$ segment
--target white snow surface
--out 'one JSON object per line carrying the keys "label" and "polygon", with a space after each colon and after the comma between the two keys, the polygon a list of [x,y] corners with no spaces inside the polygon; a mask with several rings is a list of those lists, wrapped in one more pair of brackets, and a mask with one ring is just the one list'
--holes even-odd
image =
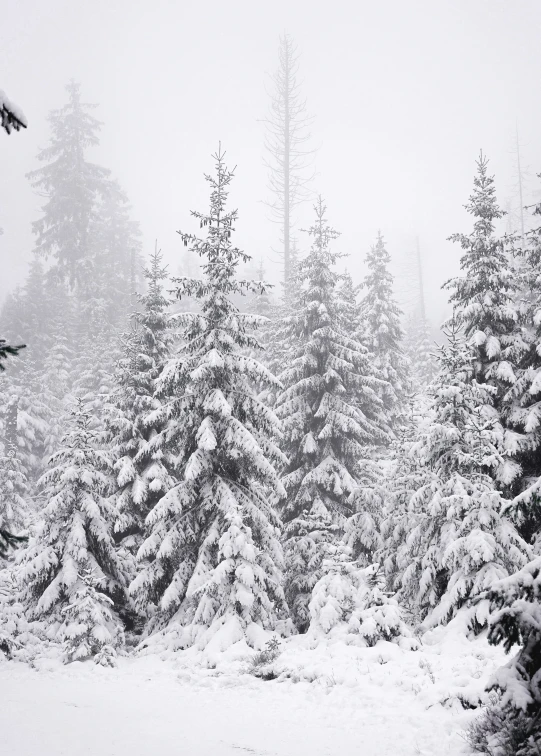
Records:
{"label": "white snow surface", "polygon": [[493,672],[507,660],[501,649],[491,647],[482,639],[468,641],[457,623],[447,628],[429,632],[415,651],[382,641],[371,649],[319,641],[303,636],[281,641],[282,653],[271,666],[278,678],[266,681],[247,673],[254,652],[242,641],[215,658],[194,650],[159,657],[155,655],[120,658],[118,668],[104,668],[89,662],[77,662],[64,666],[54,659],[36,660],[34,668],[19,662],[0,662],[0,676],[3,695],[0,710],[1,753],[11,756],[202,756],[223,756],[247,754],[266,756],[449,756],[468,753],[463,731],[480,710],[464,710],[457,697],[473,701],[487,696],[483,689]]}

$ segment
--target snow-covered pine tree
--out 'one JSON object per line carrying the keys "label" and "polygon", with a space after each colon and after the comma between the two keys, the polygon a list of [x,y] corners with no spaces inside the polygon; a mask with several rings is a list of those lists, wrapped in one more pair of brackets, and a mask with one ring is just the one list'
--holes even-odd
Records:
{"label": "snow-covered pine tree", "polygon": [[4,408],[5,412],[3,427],[3,433],[0,439],[0,559],[6,556],[10,546],[9,535],[19,532],[26,525],[28,516],[28,489],[27,480],[17,454],[17,406],[13,400]]}
{"label": "snow-covered pine tree", "polygon": [[73,394],[72,368],[76,358],[76,353],[73,342],[74,332],[73,301],[64,282],[59,278],[51,276],[48,282],[47,296],[49,307],[47,351],[44,361],[42,388],[45,403],[48,411],[44,439],[45,464],[49,457],[60,448],[61,441],[67,429],[66,423],[70,408],[75,401]]}
{"label": "snow-covered pine tree", "polygon": [[410,564],[407,540],[409,535],[419,524],[423,513],[411,505],[412,496],[426,483],[429,471],[419,464],[416,454],[416,443],[431,419],[428,407],[428,399],[423,395],[412,393],[407,398],[405,420],[398,430],[391,446],[385,474],[381,476],[380,483],[384,493],[385,504],[382,509],[379,531],[381,535],[381,548],[377,556],[383,567],[389,589],[395,594],[400,588],[403,574]]}
{"label": "snow-covered pine tree", "polygon": [[488,615],[487,600],[470,604],[497,581],[524,565],[528,555],[528,547],[504,514],[506,503],[489,473],[495,468],[500,468],[499,478],[514,475],[513,465],[501,450],[502,439],[489,409],[496,388],[478,383],[473,376],[476,366],[476,353],[463,337],[457,324],[451,323],[446,332],[448,342],[439,351],[440,371],[431,388],[433,420],[415,447],[414,453],[428,472],[426,482],[411,496],[410,507],[417,516],[416,527],[407,535],[406,552],[401,561],[409,564],[402,576],[400,596],[415,607],[428,625],[448,622],[464,605],[469,605],[471,627],[477,629],[486,625]]}
{"label": "snow-covered pine tree", "polygon": [[[539,461],[539,449],[541,445],[541,297],[539,285],[541,278],[541,227],[527,232],[524,245],[515,249],[515,274],[519,284],[517,307],[519,317],[517,342],[522,348],[515,370],[516,380],[504,397],[502,411],[507,425],[524,434],[526,440],[517,456],[522,472],[514,489],[517,520],[521,531],[527,540],[536,542],[537,553],[541,553],[541,465]],[[541,203],[534,208],[534,215],[541,215]]]}
{"label": "snow-covered pine tree", "polygon": [[34,222],[33,229],[36,236],[36,254],[46,258],[54,258],[56,267],[73,283],[80,283],[86,280],[87,266],[92,239],[91,228],[96,201],[110,191],[110,171],[87,160],[86,151],[99,143],[98,134],[102,124],[90,114],[96,106],[81,102],[80,86],[72,80],[66,87],[69,98],[67,104],[59,110],[52,111],[49,117],[52,132],[49,146],[39,151],[38,160],[45,165],[27,175],[33,186],[47,197],[42,218]]}
{"label": "snow-covered pine tree", "polygon": [[340,299],[342,303],[341,306],[344,312],[345,323],[349,328],[349,333],[358,336],[360,327],[360,313],[359,292],[360,286],[355,286],[350,273],[346,270],[342,278],[341,284],[338,289]]}
{"label": "snow-covered pine tree", "polygon": [[[278,399],[278,412],[284,423],[284,450],[289,458],[283,482],[288,495],[281,509],[287,532],[296,533],[295,519],[305,520],[310,511],[325,508],[331,516],[336,530],[342,530],[348,517],[356,510],[351,498],[361,471],[360,460],[367,457],[369,446],[387,439],[383,406],[380,397],[382,382],[375,378],[366,349],[347,334],[346,314],[338,290],[341,277],[334,268],[338,255],[329,245],[339,234],[327,224],[324,201],[320,197],[315,207],[316,222],[308,231],[313,240],[311,251],[298,265],[300,307],[286,319],[283,338],[292,345],[292,361],[280,377],[285,387]],[[286,583],[293,579],[300,585],[295,553],[285,545],[293,560],[286,567]],[[304,609],[293,619],[300,630],[305,627],[306,619]],[[310,598],[307,593],[304,598],[291,597],[294,606],[305,607]]]}
{"label": "snow-covered pine tree", "polygon": [[362,569],[338,551],[329,561],[323,575],[315,585],[310,605],[310,620],[309,635],[318,638],[326,637],[332,640],[340,640],[346,643],[372,647],[380,640],[392,641],[401,637],[407,637],[411,634],[403,622],[401,609],[396,599],[389,597],[385,591],[385,578],[376,563]]}
{"label": "snow-covered pine tree", "polygon": [[495,409],[500,410],[503,395],[514,382],[517,351],[522,351],[517,339],[515,298],[516,294],[516,281],[505,249],[504,240],[496,236],[495,223],[505,215],[496,202],[494,177],[488,175],[488,159],[481,153],[477,163],[477,174],[474,179],[474,190],[465,209],[475,218],[472,234],[455,234],[450,237],[451,241],[459,243],[464,252],[460,264],[463,275],[447,282],[443,287],[451,291],[450,301],[453,305],[455,322],[462,327],[468,343],[475,351],[474,378],[481,383],[488,383],[497,389],[494,399]]}
{"label": "snow-covered pine tree", "polygon": [[171,474],[173,463],[162,432],[164,424],[157,419],[162,404],[156,395],[156,383],[170,354],[173,337],[168,309],[170,301],[164,296],[163,282],[167,277],[167,267],[163,266],[163,255],[156,247],[144,272],[147,282],[147,294],[139,296],[141,310],[133,314],[133,328],[126,338],[124,355],[119,364],[117,372],[118,385],[113,395],[108,425],[116,484],[115,500],[116,504],[115,536],[117,540],[130,539],[124,544],[134,550],[140,546],[146,517],[160,499],[176,483]]}
{"label": "snow-covered pine tree", "polygon": [[262,289],[259,285],[235,279],[238,265],[250,257],[231,244],[237,211],[226,212],[226,202],[233,173],[226,168],[221,147],[214,156],[217,172],[205,177],[211,188],[209,213],[191,213],[208,232],[204,239],[181,233],[184,243],[202,257],[205,280],[176,279],[178,298],[189,294],[201,302],[200,313],[177,315],[184,328],[180,353],[168,362],[159,380],[162,393],[171,397],[162,414],[169,421],[164,433],[171,452],[176,454],[180,481],[158,503],[147,517],[148,537],[138,553],[143,567],[130,588],[139,606],[155,603],[158,609],[148,632],[165,626],[175,647],[209,643],[220,648],[243,638],[254,646],[264,630],[273,630],[285,604],[281,584],[282,553],[277,532],[279,521],[272,502],[284,493],[275,468],[284,459],[274,441],[280,427],[276,416],[258,400],[254,387],[278,383],[261,364],[245,355],[247,349],[257,349],[257,340],[249,333],[259,318],[240,313],[231,300],[237,293]]}
{"label": "snow-covered pine tree", "polygon": [[470,731],[470,741],[480,753],[488,753],[492,743],[496,743],[501,756],[537,756],[541,749],[541,684],[541,557],[537,557],[520,571],[494,585],[489,592],[493,613],[489,629],[489,641],[494,644],[502,644],[508,652],[516,646],[521,648],[510,661],[493,676],[491,683],[502,694],[498,701],[473,724]]}
{"label": "snow-covered pine tree", "polygon": [[[15,371],[7,371],[0,376],[0,406],[16,405],[17,410],[16,414],[17,426],[17,444],[16,455],[21,465],[22,471],[29,483],[35,483],[44,471],[45,441],[50,411],[47,405],[43,383],[43,373],[37,369],[29,355],[20,361]],[[0,436],[2,435],[5,422],[3,412],[0,416]]]}
{"label": "snow-covered pine tree", "polygon": [[74,425],[64,440],[64,446],[51,457],[49,469],[40,480],[47,500],[41,529],[29,547],[20,568],[19,576],[23,602],[32,618],[44,621],[50,641],[65,642],[68,658],[79,658],[83,655],[97,655],[107,646],[117,647],[122,642],[122,626],[116,614],[105,607],[100,597],[95,598],[84,581],[88,571],[92,574],[93,586],[115,601],[122,602],[125,588],[125,577],[116,554],[112,533],[114,509],[107,497],[110,492],[110,461],[107,453],[97,448],[89,411],[79,399],[72,415]]}
{"label": "snow-covered pine tree", "polygon": [[431,330],[426,317],[419,313],[413,313],[405,320],[403,348],[405,358],[408,364],[409,384],[409,390],[419,393],[424,392],[437,373],[437,361],[435,357],[436,344],[431,335]]}
{"label": "snow-covered pine tree", "polygon": [[37,155],[42,166],[28,175],[33,187],[47,197],[41,218],[33,223],[36,254],[53,262],[48,273],[66,282],[73,298],[74,327],[73,346],[77,354],[70,379],[75,392],[79,395],[93,395],[99,404],[110,390],[113,367],[120,355],[116,343],[118,334],[125,327],[137,278],[140,247],[137,224],[130,220],[127,198],[108,170],[88,160],[88,151],[99,144],[100,123],[91,113],[96,106],[82,102],[79,85],[73,81],[67,86],[68,102],[64,107],[50,113],[51,143]]}
{"label": "snow-covered pine tree", "polygon": [[379,231],[377,241],[366,256],[365,260],[368,270],[362,285],[365,291],[361,304],[361,331],[358,337],[374,357],[376,367],[380,375],[384,379],[382,399],[386,410],[394,427],[403,411],[404,398],[408,382],[408,368],[402,349],[403,333],[400,321],[402,314],[394,297],[393,286],[393,277],[389,269],[390,257],[382,236]]}
{"label": "snow-covered pine tree", "polygon": [[342,530],[336,523],[320,498],[314,501],[311,508],[289,522],[284,531],[283,538],[285,543],[284,552],[287,575],[285,590],[286,599],[297,628],[302,633],[307,631],[310,623],[309,605],[314,587],[326,570],[326,561],[333,556],[336,549],[336,543],[340,538]]}

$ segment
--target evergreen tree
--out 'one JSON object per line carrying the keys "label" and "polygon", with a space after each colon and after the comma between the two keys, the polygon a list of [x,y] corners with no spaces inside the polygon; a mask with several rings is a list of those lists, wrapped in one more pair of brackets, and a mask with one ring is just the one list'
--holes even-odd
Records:
{"label": "evergreen tree", "polygon": [[156,248],[150,260],[150,265],[144,272],[148,285],[146,294],[138,297],[143,311],[134,313],[134,327],[126,340],[124,357],[120,362],[117,374],[118,385],[112,397],[113,410],[110,416],[109,425],[116,482],[115,498],[117,512],[115,531],[117,539],[130,538],[130,544],[139,547],[143,533],[145,518],[161,498],[174,484],[170,471],[173,466],[171,455],[164,443],[164,424],[157,419],[162,403],[156,396],[156,383],[170,354],[172,339],[171,324],[168,312],[169,303],[163,292],[163,282],[167,277],[167,268],[162,266],[163,255]]}
{"label": "evergreen tree", "polygon": [[[284,426],[284,449],[289,458],[283,482],[288,495],[282,509],[284,522],[291,533],[297,529],[290,524],[297,518],[305,519],[307,511],[324,508],[331,514],[335,527],[343,528],[347,519],[355,510],[351,500],[360,474],[359,462],[367,457],[367,448],[387,438],[382,403],[378,395],[383,385],[373,374],[366,349],[359,343],[347,335],[343,306],[337,290],[341,277],[333,268],[339,255],[329,245],[339,234],[326,224],[324,203],[320,198],[315,208],[317,222],[308,230],[313,242],[309,255],[299,263],[300,307],[286,320],[284,341],[292,345],[293,357],[288,368],[280,376],[285,388],[278,400],[278,411]],[[304,627],[306,617],[293,615],[298,628]],[[293,577],[293,564],[287,566],[287,582]],[[307,600],[293,599],[293,605],[305,606]]]}
{"label": "evergreen tree", "polygon": [[497,689],[501,695],[496,703],[471,727],[469,740],[481,752],[486,752],[496,744],[503,756],[536,756],[541,747],[541,688],[539,684],[541,665],[541,557],[537,557],[520,571],[494,585],[489,593],[493,614],[489,630],[489,641],[494,644],[502,644],[508,653],[519,645],[519,651],[504,667],[496,672],[492,679],[492,687]]}
{"label": "evergreen tree", "polygon": [[306,632],[310,623],[310,615],[309,606],[314,588],[320,578],[325,574],[326,562],[333,554],[341,534],[340,528],[336,525],[321,499],[316,499],[311,508],[289,522],[284,531],[285,553],[285,562],[287,566],[287,577],[285,597],[299,632]]}
{"label": "evergreen tree", "polygon": [[110,191],[110,174],[108,170],[88,161],[87,150],[99,144],[98,134],[102,124],[90,114],[96,106],[82,102],[79,85],[72,81],[67,85],[68,103],[59,110],[52,111],[49,117],[52,131],[50,145],[39,152],[38,159],[44,166],[28,174],[33,187],[46,195],[48,199],[43,208],[43,217],[32,224],[36,238],[36,253],[46,258],[53,258],[57,267],[72,283],[81,283],[87,274],[86,263],[90,256],[92,237],[91,229],[97,200]]}
{"label": "evergreen tree", "polygon": [[[403,575],[400,595],[413,603],[422,617],[430,613],[429,623],[448,622],[458,610],[488,589],[499,579],[513,572],[525,563],[528,548],[504,514],[505,503],[490,474],[495,467],[501,468],[500,477],[514,476],[513,463],[509,463],[502,451],[501,435],[489,411],[495,389],[474,379],[475,353],[469,347],[454,323],[447,332],[449,343],[440,349],[440,372],[432,387],[433,416],[427,430],[413,450],[427,472],[426,482],[411,495],[410,506],[417,515],[417,524],[407,536],[406,553],[401,560],[409,564]],[[487,621],[487,601],[477,602],[469,617],[474,629],[485,626]]]}
{"label": "evergreen tree", "polygon": [[10,546],[16,542],[17,538],[10,542],[12,534],[19,532],[26,526],[28,517],[28,504],[27,500],[28,492],[27,480],[20,462],[16,455],[15,438],[10,438],[9,430],[0,443],[0,560],[7,555]]}
{"label": "evergreen tree", "polygon": [[[43,382],[43,376],[35,366],[33,360],[27,358],[12,375],[10,371],[0,375],[0,404],[6,407],[10,405],[16,408],[16,455],[21,465],[22,472],[27,480],[35,483],[43,472],[45,452],[45,441],[50,413],[44,397]],[[0,417],[0,436],[5,424],[5,418]]]}
{"label": "evergreen tree", "polygon": [[487,174],[488,160],[481,152],[477,165],[477,174],[474,179],[474,190],[465,209],[475,218],[472,234],[454,234],[449,238],[453,241],[459,243],[464,251],[461,261],[463,276],[446,282],[445,287],[451,291],[450,300],[454,307],[454,317],[458,325],[462,326],[467,340],[475,351],[474,378],[482,383],[488,383],[497,388],[494,405],[499,409],[503,394],[515,380],[514,366],[516,362],[517,346],[515,335],[516,310],[514,304],[516,285],[503,240],[495,236],[495,222],[503,217],[495,196],[494,178]]}
{"label": "evergreen tree", "polygon": [[9,356],[17,356],[19,352],[23,347],[25,345],[13,346],[7,343],[5,339],[0,339],[0,370],[4,372],[5,368],[3,362]]}
{"label": "evergreen tree", "polygon": [[427,387],[437,374],[437,361],[435,357],[436,347],[434,340],[431,336],[430,327],[425,317],[416,313],[407,318],[404,331],[403,351],[407,364],[409,379],[409,389],[418,393],[425,392]]}
{"label": "evergreen tree", "polygon": [[102,599],[90,590],[85,575],[92,574],[93,585],[119,604],[123,599],[125,577],[115,550],[112,532],[114,512],[108,497],[110,485],[110,463],[107,453],[97,448],[90,413],[80,399],[72,414],[73,426],[65,438],[63,448],[51,457],[49,469],[40,481],[48,502],[44,510],[42,528],[29,548],[19,573],[23,600],[31,617],[43,620],[47,625],[49,639],[67,643],[68,659],[97,654],[106,646],[117,646],[122,637],[121,625],[116,615],[106,612]]}
{"label": "evergreen tree", "polygon": [[61,441],[66,431],[66,421],[69,414],[69,408],[75,401],[73,390],[73,366],[76,360],[76,350],[74,346],[74,329],[73,300],[62,280],[52,276],[48,283],[48,295],[50,316],[48,322],[48,340],[47,351],[44,361],[41,388],[48,411],[44,442],[45,461],[60,448]]}
{"label": "evergreen tree", "polygon": [[[385,503],[380,512],[379,531],[381,535],[381,549],[376,557],[383,565],[389,589],[394,593],[400,589],[403,575],[410,566],[410,558],[407,541],[410,533],[418,527],[423,515],[419,508],[412,504],[412,496],[426,484],[429,471],[419,463],[416,454],[416,443],[432,419],[427,397],[413,393],[407,397],[407,409],[405,415],[405,421],[400,427],[392,444],[386,472],[381,475],[379,490],[383,490]],[[377,531],[377,520],[368,532]]]}
{"label": "evergreen tree", "polygon": [[309,632],[313,636],[322,636],[352,644],[371,647],[381,640],[389,642],[409,633],[402,619],[401,610],[396,600],[388,597],[385,592],[384,580],[377,564],[361,569],[338,550],[314,588],[310,609],[311,618]]}
{"label": "evergreen tree", "polygon": [[235,279],[236,267],[250,258],[231,243],[237,212],[226,212],[227,191],[233,175],[225,166],[221,149],[215,156],[216,176],[205,176],[211,187],[210,211],[192,214],[207,231],[205,239],[182,233],[182,240],[203,259],[204,280],[176,279],[179,298],[187,294],[201,301],[201,312],[177,316],[184,329],[180,353],[168,362],[158,382],[164,395],[172,397],[161,415],[169,421],[164,433],[172,453],[176,455],[180,481],[157,503],[147,518],[148,536],[138,553],[143,567],[130,588],[139,605],[157,604],[157,612],[148,632],[166,624],[179,646],[211,642],[224,645],[245,637],[253,645],[262,629],[272,630],[284,603],[280,573],[282,554],[277,535],[278,519],[271,500],[284,494],[274,466],[283,460],[274,440],[279,424],[273,413],[259,401],[253,387],[277,383],[265,368],[242,352],[257,348],[258,342],[249,332],[259,318],[240,313],[230,300],[239,293],[261,289],[259,285]]}
{"label": "evergreen tree", "polygon": [[[516,343],[520,354],[515,370],[516,380],[503,398],[503,412],[507,426],[524,435],[526,443],[522,443],[517,457],[523,472],[514,489],[516,515],[521,531],[528,540],[537,540],[537,550],[541,536],[541,466],[539,462],[539,449],[541,444],[541,296],[538,290],[541,273],[541,227],[527,232],[524,245],[515,250],[515,265],[514,272],[519,283],[519,292],[517,298],[517,308],[519,316]],[[536,205],[534,214],[541,215],[541,205]]]}
{"label": "evergreen tree", "polygon": [[401,312],[395,300],[393,290],[393,277],[389,270],[390,258],[382,236],[379,232],[377,241],[365,258],[368,271],[363,283],[365,293],[361,307],[361,340],[374,356],[377,369],[384,381],[384,392],[382,398],[393,425],[403,409],[404,397],[408,383],[407,367],[402,350],[403,332],[400,324]]}

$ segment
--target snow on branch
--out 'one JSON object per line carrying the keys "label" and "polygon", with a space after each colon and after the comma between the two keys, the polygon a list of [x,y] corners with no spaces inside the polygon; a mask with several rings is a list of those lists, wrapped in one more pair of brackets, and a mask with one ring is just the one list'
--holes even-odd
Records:
{"label": "snow on branch", "polygon": [[0,89],[0,108],[1,126],[9,135],[13,129],[18,131],[22,128],[27,128],[27,120],[21,109],[14,103],[10,101],[4,91]]}

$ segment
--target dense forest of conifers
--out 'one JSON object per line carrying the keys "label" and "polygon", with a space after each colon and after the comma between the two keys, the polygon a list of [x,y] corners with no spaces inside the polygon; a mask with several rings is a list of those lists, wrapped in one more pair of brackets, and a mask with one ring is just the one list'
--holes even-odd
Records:
{"label": "dense forest of conifers", "polygon": [[[493,642],[521,648],[497,684],[506,694],[486,717],[477,737],[489,737],[492,728],[506,733],[511,753],[534,754],[540,739],[541,673],[541,428],[541,228],[518,236],[497,234],[502,213],[486,156],[480,155],[466,208],[471,217],[471,232],[451,237],[462,248],[461,275],[445,284],[453,315],[444,326],[441,347],[431,345],[423,317],[405,333],[383,234],[366,253],[366,276],[358,287],[339,267],[331,209],[320,196],[314,201],[313,220],[298,251],[284,235],[284,284],[278,291],[267,285],[257,260],[235,246],[236,211],[227,206],[232,174],[220,146],[207,179],[210,196],[208,208],[192,213],[197,234],[180,233],[178,275],[170,278],[159,249],[144,252],[126,195],[107,169],[88,161],[88,149],[97,145],[100,125],[72,82],[66,105],[50,116],[51,138],[29,180],[47,199],[33,226],[36,251],[24,285],[9,295],[0,314],[1,336],[12,346],[27,344],[18,355],[7,354],[0,380],[0,524],[3,532],[28,539],[3,543],[0,646],[6,654],[26,659],[48,644],[61,647],[67,661],[90,657],[112,665],[118,650],[232,643],[244,636],[252,646],[265,633],[319,633],[373,645],[378,639],[411,638],[462,613],[472,634],[485,632]],[[199,279],[182,270],[183,247],[201,262]]]}

